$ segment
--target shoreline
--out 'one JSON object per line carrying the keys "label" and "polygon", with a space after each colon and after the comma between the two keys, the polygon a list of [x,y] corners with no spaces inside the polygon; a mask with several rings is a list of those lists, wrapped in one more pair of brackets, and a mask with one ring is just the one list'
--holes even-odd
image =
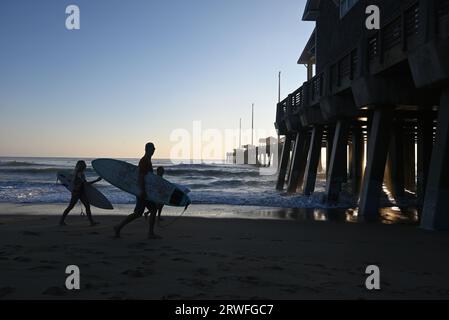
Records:
{"label": "shoreline", "polygon": [[[112,226],[120,221],[124,216],[101,214],[97,215],[100,226],[89,227],[86,218],[74,214],[68,218],[68,227],[56,227],[57,218],[48,207],[35,205],[27,209],[33,213],[23,214],[24,207],[10,205],[5,215],[5,206],[0,206],[0,299],[289,299],[449,299],[449,257],[447,253],[449,234],[429,232],[407,225],[361,224],[299,220],[211,218],[186,216],[167,228],[155,229],[163,238],[159,240],[146,240],[147,223],[143,218],[132,223],[123,230],[122,239],[112,239]],[[371,264],[379,265],[381,272],[381,291],[369,291],[364,287],[366,267]],[[81,291],[67,291],[64,286],[66,265],[78,265],[81,273]],[[215,215],[221,215],[223,209],[216,207]],[[56,206],[52,210],[63,210],[63,205]]]}
{"label": "shoreline", "polygon": [[[183,213],[184,208],[164,206],[162,216],[174,217],[192,217],[234,219],[270,220],[303,221],[332,222],[347,223],[361,223],[357,216],[357,210],[354,208],[290,208],[244,205],[216,204],[191,204],[186,212]],[[30,215],[43,210],[50,215],[61,215],[68,203],[0,203],[0,216],[9,214],[18,215]],[[387,207],[381,209],[381,215],[379,223],[384,224],[404,224],[418,227],[417,214],[415,209],[400,209],[396,207]],[[92,212],[93,216],[100,215],[123,216],[132,213],[135,204],[114,204],[114,210],[104,210],[92,207]],[[79,216],[84,209],[79,202],[76,207],[71,211],[68,217]]]}

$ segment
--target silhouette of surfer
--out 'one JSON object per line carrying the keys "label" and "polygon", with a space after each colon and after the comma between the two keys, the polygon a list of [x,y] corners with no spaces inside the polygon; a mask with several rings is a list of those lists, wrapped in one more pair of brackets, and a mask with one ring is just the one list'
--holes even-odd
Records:
{"label": "silhouette of surfer", "polygon": [[153,239],[157,239],[162,237],[154,233],[154,228],[155,220],[157,212],[157,204],[148,200],[146,195],[145,188],[145,177],[149,172],[153,173],[153,168],[151,159],[155,151],[154,143],[147,143],[145,147],[145,155],[140,159],[138,167],[139,176],[138,177],[138,183],[140,187],[141,191],[140,196],[136,197],[136,203],[135,208],[133,213],[129,215],[118,225],[114,227],[115,237],[120,237],[120,233],[122,228],[131,222],[140,217],[144,214],[146,208],[150,212],[149,225],[149,229],[148,238]]}
{"label": "silhouette of surfer", "polygon": [[62,226],[66,225],[65,219],[68,214],[74,207],[78,201],[81,201],[85,208],[87,217],[89,220],[92,226],[99,224],[93,220],[91,213],[90,204],[88,199],[85,193],[84,188],[85,184],[93,184],[102,180],[103,179],[99,178],[91,182],[86,181],[86,178],[84,173],[87,167],[85,161],[81,160],[77,162],[75,167],[72,184],[72,194],[70,202],[68,206],[63,213],[63,214],[59,223]]}

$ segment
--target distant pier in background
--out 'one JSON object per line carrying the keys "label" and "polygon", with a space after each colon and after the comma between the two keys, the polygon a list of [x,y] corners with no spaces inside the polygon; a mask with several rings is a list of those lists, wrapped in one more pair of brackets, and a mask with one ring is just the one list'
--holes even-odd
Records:
{"label": "distant pier in background", "polygon": [[226,154],[226,163],[231,164],[239,164],[254,165],[264,167],[277,166],[279,154],[282,149],[282,144],[284,139],[281,140],[281,148],[278,144],[277,138],[270,137],[259,139],[259,146],[250,145],[252,144],[245,145],[240,148],[233,149],[233,151]]}

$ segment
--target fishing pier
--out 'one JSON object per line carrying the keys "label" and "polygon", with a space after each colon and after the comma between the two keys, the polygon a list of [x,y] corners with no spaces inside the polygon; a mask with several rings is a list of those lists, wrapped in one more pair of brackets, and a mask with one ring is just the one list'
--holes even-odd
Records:
{"label": "fishing pier", "polygon": [[[280,157],[277,189],[309,196],[314,193],[317,173],[322,153],[326,154],[326,179],[325,202],[337,203],[344,183],[349,186],[351,191],[359,200],[358,217],[367,220],[376,220],[379,216],[380,197],[385,184],[396,201],[410,195],[416,199],[421,226],[426,229],[449,229],[449,0],[375,0],[371,1],[357,0],[324,1],[308,0],[302,20],[315,22],[316,27],[297,63],[308,66],[308,80],[278,104],[275,125],[279,135],[285,139]],[[381,13],[381,26],[379,30],[368,30],[365,26],[365,10],[368,5],[378,5]]]}

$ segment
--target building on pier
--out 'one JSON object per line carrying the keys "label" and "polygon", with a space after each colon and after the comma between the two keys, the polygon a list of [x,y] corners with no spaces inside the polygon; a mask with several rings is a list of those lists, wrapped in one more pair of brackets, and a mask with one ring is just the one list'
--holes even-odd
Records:
{"label": "building on pier", "polygon": [[[379,201],[384,183],[397,201],[412,194],[417,198],[422,228],[428,229],[449,229],[449,0],[307,0],[303,20],[315,23],[315,29],[298,61],[308,66],[308,80],[278,104],[275,125],[279,135],[285,138],[279,166],[277,189],[311,195],[314,191],[322,148],[326,148],[326,184],[325,201],[330,203],[338,201],[343,184],[349,184],[351,190],[359,199],[359,218],[375,221],[379,215]],[[380,30],[368,30],[365,25],[366,9],[371,4],[380,8]]]}

